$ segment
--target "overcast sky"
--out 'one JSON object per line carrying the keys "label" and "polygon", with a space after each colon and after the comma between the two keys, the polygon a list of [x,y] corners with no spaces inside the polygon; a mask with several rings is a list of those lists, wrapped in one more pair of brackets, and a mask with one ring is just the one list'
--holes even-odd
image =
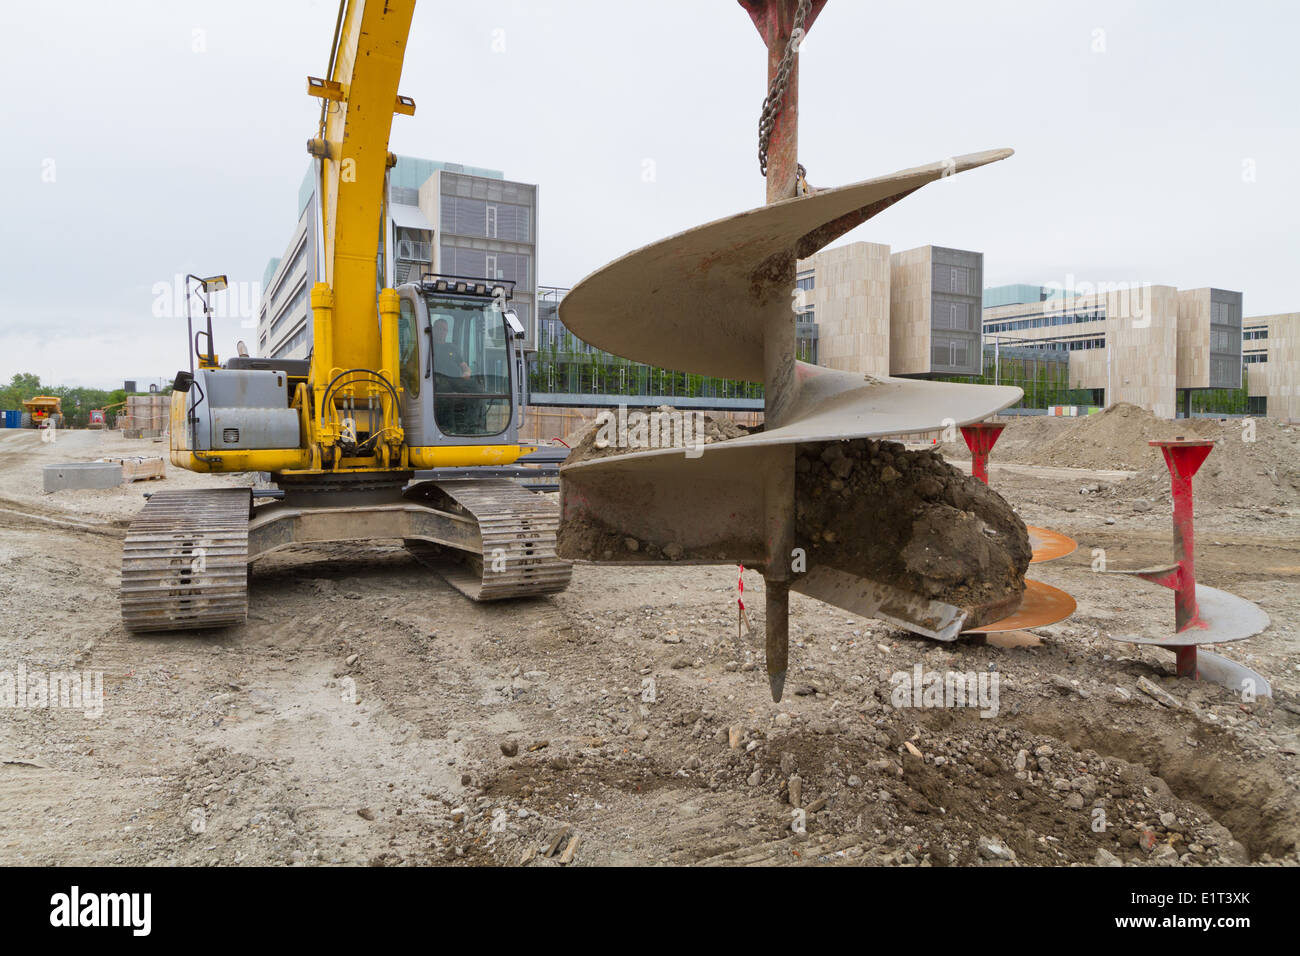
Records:
{"label": "overcast sky", "polygon": [[[1300,310],[1300,176],[1299,6],[1282,2],[899,2],[831,0],[802,48],[801,155],[814,185],[841,185],[958,154],[1009,145],[1015,157],[925,188],[840,240],[885,242],[898,250],[929,243],[983,251],[986,284],[1128,281],[1243,290],[1246,316]],[[337,7],[334,0],[70,0],[0,5],[0,76],[0,380],[27,370],[54,384],[117,386],[126,378],[162,380],[187,364],[183,313],[158,316],[155,288],[178,275],[228,273],[246,299],[289,239],[319,104],[304,93],[305,76],[324,74]],[[757,33],[736,0],[474,0],[420,0],[408,44],[401,91],[419,104],[415,117],[395,116],[391,149],[403,154],[505,170],[507,177],[540,184],[539,282],[566,286],[620,254],[684,228],[761,204],[765,192],[756,161],[756,124],[765,84],[765,56]],[[217,324],[218,352],[256,336],[234,316]]]}

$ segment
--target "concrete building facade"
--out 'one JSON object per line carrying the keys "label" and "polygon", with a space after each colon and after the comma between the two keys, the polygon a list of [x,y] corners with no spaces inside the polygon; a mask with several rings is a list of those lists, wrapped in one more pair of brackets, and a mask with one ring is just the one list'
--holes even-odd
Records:
{"label": "concrete building facade", "polygon": [[889,375],[889,354],[877,344],[889,341],[891,314],[891,267],[889,246],[875,243],[859,242],[823,250],[798,264],[796,309],[800,359],[838,369],[876,375]]}
{"label": "concrete building facade", "polygon": [[1300,421],[1300,312],[1251,317],[1243,320],[1243,359],[1247,373],[1247,387],[1253,413],[1285,420]]}
{"label": "concrete building facade", "polygon": [[889,359],[890,374],[902,376],[957,375],[979,375],[982,369],[980,317],[983,276],[983,257],[981,253],[928,245],[892,254],[891,261]]}
{"label": "concrete building facade", "polygon": [[1222,388],[1236,389],[1242,386],[1242,293],[1216,289],[1203,288],[1178,292],[1178,323],[1177,388],[1184,389]]}
{"label": "concrete building facade", "polygon": [[982,253],[929,245],[893,254],[886,244],[857,242],[826,249],[798,263],[797,332],[801,359],[837,369],[873,375],[925,376],[977,375],[980,371],[980,316],[983,261]]}
{"label": "concrete building facade", "polygon": [[1110,404],[1121,401],[1141,405],[1162,417],[1173,418],[1176,412],[1177,366],[1180,297],[1177,289],[1167,286],[1130,286],[1082,296],[1048,298],[1040,301],[987,308],[983,314],[984,342],[1017,347],[1065,349],[1069,354],[1068,384],[1071,389],[1093,391],[1095,404]]}

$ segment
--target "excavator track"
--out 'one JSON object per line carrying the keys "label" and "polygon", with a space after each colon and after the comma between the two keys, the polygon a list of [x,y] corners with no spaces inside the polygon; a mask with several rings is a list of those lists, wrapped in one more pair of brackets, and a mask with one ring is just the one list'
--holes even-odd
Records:
{"label": "excavator track", "polygon": [[245,622],[247,616],[248,540],[251,493],[248,487],[155,492],[128,529],[123,550],[121,598],[122,617],[127,629],[133,632],[166,631],[218,627]]}
{"label": "excavator track", "polygon": [[448,550],[417,540],[406,540],[406,547],[420,560],[436,569],[451,585],[474,601],[490,601],[561,592],[570,584],[572,565],[556,555],[556,538],[560,517],[556,504],[508,479],[459,479],[428,483],[443,508],[469,516],[476,522],[482,539],[480,552],[458,552],[461,561],[448,560]]}

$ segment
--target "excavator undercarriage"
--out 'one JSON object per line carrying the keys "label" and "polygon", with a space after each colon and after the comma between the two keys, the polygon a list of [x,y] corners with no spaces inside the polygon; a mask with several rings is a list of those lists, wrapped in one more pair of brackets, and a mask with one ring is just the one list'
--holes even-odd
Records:
{"label": "excavator undercarriage", "polygon": [[185,630],[242,624],[248,611],[248,583],[253,561],[282,549],[342,542],[402,541],[408,550],[471,600],[486,601],[545,595],[566,589],[572,566],[556,557],[557,508],[510,479],[463,479],[405,484],[386,475],[382,479],[287,482],[284,497],[255,503],[252,488],[221,488],[156,492],[129,528],[123,552],[122,615],[127,628],[136,632]]}

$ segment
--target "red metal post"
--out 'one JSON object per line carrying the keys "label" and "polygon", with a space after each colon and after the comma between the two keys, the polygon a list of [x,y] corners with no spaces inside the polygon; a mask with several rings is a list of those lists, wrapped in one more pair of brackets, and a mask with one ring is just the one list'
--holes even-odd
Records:
{"label": "red metal post", "polygon": [[996,423],[980,422],[970,425],[962,426],[961,431],[972,457],[972,475],[987,485],[988,481],[987,462],[992,449],[1006,425]]}
{"label": "red metal post", "polygon": [[[1162,582],[1175,590],[1176,633],[1205,625],[1201,619],[1197,602],[1194,557],[1194,513],[1192,479],[1213,448],[1212,440],[1149,441],[1151,446],[1160,448],[1171,476],[1171,488],[1173,503],[1173,532],[1175,559],[1180,570],[1175,580]],[[1180,677],[1197,678],[1197,651],[1195,645],[1175,646],[1177,672]]]}

